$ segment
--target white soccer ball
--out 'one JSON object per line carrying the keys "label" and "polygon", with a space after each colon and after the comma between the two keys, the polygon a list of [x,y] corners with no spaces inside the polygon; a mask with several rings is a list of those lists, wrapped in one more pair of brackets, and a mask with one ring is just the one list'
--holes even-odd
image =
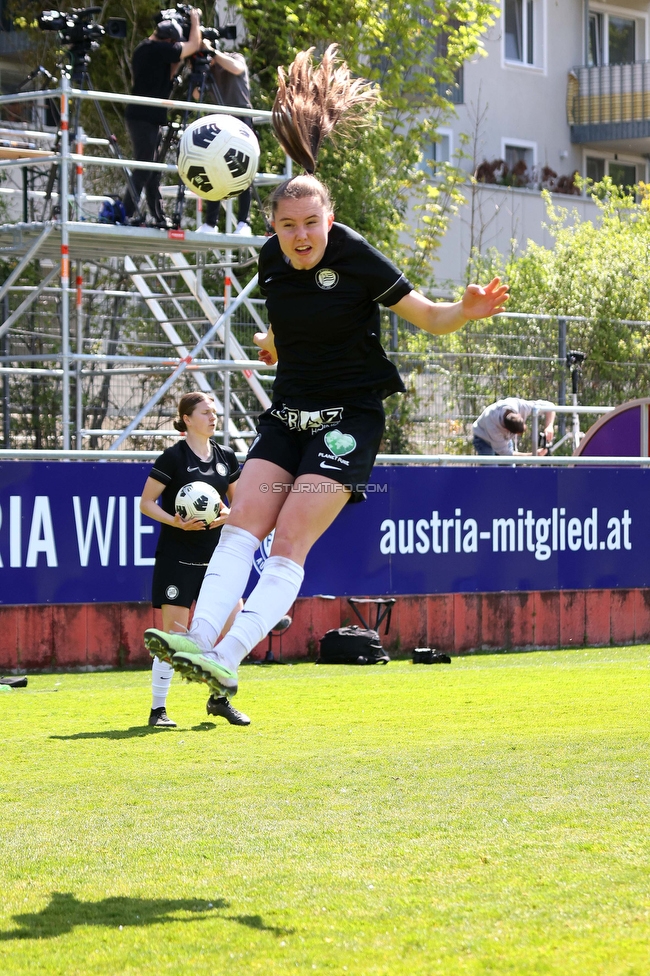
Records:
{"label": "white soccer ball", "polygon": [[219,512],[221,505],[221,499],[216,489],[208,483],[200,481],[195,481],[182,487],[177,494],[175,501],[175,509],[184,519],[197,518],[202,520],[209,524],[215,519]]}
{"label": "white soccer ball", "polygon": [[217,114],[197,119],[186,128],[181,138],[178,160],[178,172],[184,183],[200,197],[209,200],[222,200],[239,194],[250,186],[257,172],[260,150],[255,134],[245,123],[227,114]]}

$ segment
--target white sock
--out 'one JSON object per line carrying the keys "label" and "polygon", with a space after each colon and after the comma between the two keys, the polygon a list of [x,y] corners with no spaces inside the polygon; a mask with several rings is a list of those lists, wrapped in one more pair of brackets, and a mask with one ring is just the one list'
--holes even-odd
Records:
{"label": "white sock", "polygon": [[230,614],[242,595],[249,577],[255,551],[260,546],[260,540],[246,530],[226,524],[222,530],[221,537],[209,563],[195,608],[190,634],[203,650],[211,649],[214,645],[227,621]]}
{"label": "white sock", "polygon": [[152,671],[152,709],[154,709],[165,706],[168,692],[174,672],[172,666],[166,662],[161,661],[157,656],[153,658]]}
{"label": "white sock", "polygon": [[232,627],[215,650],[215,654],[232,670],[236,670],[241,662],[260,641],[265,637],[275,624],[289,609],[296,599],[304,577],[304,569],[292,560],[282,556],[272,556],[266,561],[259,581],[246,602],[244,610],[239,612]]}

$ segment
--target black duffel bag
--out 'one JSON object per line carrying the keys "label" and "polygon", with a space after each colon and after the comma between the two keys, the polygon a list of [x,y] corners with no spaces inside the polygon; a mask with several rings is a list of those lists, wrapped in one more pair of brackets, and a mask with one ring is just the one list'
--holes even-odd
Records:
{"label": "black duffel bag", "polygon": [[382,645],[377,631],[370,629],[363,629],[355,625],[329,630],[320,640],[320,656],[316,664],[346,664],[365,665],[381,663],[386,664],[391,660]]}

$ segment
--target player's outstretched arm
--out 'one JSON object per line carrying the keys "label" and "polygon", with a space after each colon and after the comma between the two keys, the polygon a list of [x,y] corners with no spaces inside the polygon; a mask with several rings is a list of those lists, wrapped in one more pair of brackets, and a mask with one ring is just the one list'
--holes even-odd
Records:
{"label": "player's outstretched arm", "polygon": [[258,333],[254,334],[253,339],[254,343],[261,349],[258,354],[258,358],[267,365],[274,365],[278,358],[275,346],[272,326],[269,325],[267,333]]}
{"label": "player's outstretched arm", "polygon": [[396,314],[420,328],[432,334],[439,335],[451,333],[465,325],[467,321],[486,318],[503,311],[508,300],[508,286],[501,283],[500,279],[495,278],[487,286],[469,285],[460,301],[452,303],[434,303],[417,291],[411,292],[390,309]]}

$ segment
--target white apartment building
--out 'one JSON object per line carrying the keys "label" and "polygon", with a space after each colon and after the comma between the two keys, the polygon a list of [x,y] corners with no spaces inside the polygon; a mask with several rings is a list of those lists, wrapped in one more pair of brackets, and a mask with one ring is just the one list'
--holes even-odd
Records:
{"label": "white apartment building", "polygon": [[[462,132],[471,138],[465,150],[473,156],[460,164],[470,171],[485,161],[503,160],[510,171],[526,168],[524,177],[535,189],[486,184],[475,194],[474,207],[465,206],[453,221],[443,245],[437,280],[462,281],[471,244],[508,251],[514,239],[521,248],[529,237],[540,243],[551,243],[542,226],[545,216],[538,189],[546,167],[559,177],[570,177],[575,172],[598,181],[608,174],[618,184],[631,185],[647,178],[650,153],[650,2],[644,0],[501,0],[501,15],[484,40],[487,55],[464,65],[450,94],[457,113],[439,129],[440,141],[431,146],[431,157],[437,161],[451,160],[460,148]],[[578,210],[583,218],[596,217],[595,205],[585,198],[554,194],[556,204]]]}

